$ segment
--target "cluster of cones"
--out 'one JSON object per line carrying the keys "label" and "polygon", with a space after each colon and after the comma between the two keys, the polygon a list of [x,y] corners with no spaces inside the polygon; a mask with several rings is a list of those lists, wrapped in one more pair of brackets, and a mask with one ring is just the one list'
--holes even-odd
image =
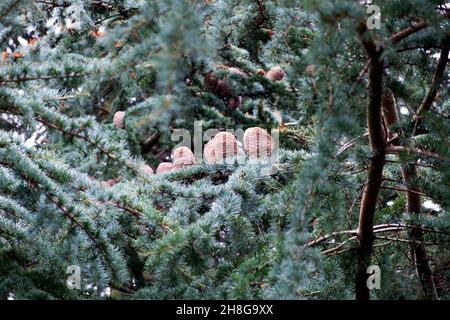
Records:
{"label": "cluster of cones", "polygon": [[[237,139],[232,133],[224,131],[218,133],[205,145],[203,155],[205,162],[209,164],[219,164],[228,158],[244,153],[251,159],[255,159],[270,156],[273,150],[273,147],[271,135],[265,130],[259,127],[248,128],[244,133],[243,140],[243,151],[240,147]],[[157,174],[192,165],[196,163],[195,157],[192,151],[187,147],[183,146],[175,149],[172,153],[173,162],[161,162],[156,171]],[[119,111],[114,114],[113,121],[114,125],[118,128],[124,128],[124,118],[125,112]],[[142,168],[142,172],[148,174],[154,174],[152,168],[147,165]]]}
{"label": "cluster of cones", "polygon": [[[255,159],[267,157],[272,154],[273,148],[272,137],[267,131],[259,127],[254,127],[247,129],[244,133],[243,142],[243,149],[240,148],[237,138],[230,132],[219,132],[204,146],[203,156],[205,163],[212,164],[219,164],[224,162],[225,160],[244,153],[251,159]],[[156,174],[168,172],[180,168],[196,164],[195,156],[189,148],[183,146],[175,149],[172,154],[173,162],[162,162],[156,170]]]}
{"label": "cluster of cones", "polygon": [[[215,76],[214,72],[210,71],[205,75],[204,80],[204,84],[206,89],[217,93],[228,101],[228,106],[234,108],[241,106],[243,102],[243,96],[233,96],[230,90],[229,85],[227,79],[220,79]],[[283,80],[286,75],[285,71],[279,66],[275,66],[266,72],[266,71],[262,69],[257,69],[256,74],[263,76],[270,80],[275,82]],[[125,111],[118,111],[114,114],[113,121],[114,125],[118,128],[124,128],[124,123]],[[238,74],[245,77],[249,75],[236,67],[230,67],[219,65],[217,68],[220,70],[225,70],[231,73]],[[313,72],[311,68],[311,72]]]}
{"label": "cluster of cones", "polygon": [[[232,134],[228,132],[219,132],[205,145],[203,154],[205,163],[210,164],[223,164],[225,160],[245,153],[251,159],[257,159],[267,157],[272,154],[273,148],[272,137],[267,131],[259,127],[251,127],[244,132],[243,150],[236,137]],[[166,173],[176,169],[182,168],[196,164],[196,160],[194,154],[188,147],[182,146],[173,150],[172,155],[172,162],[161,162],[156,170],[156,174]],[[152,175],[155,173],[149,165],[143,165],[139,171],[144,175]]]}
{"label": "cluster of cones", "polygon": [[[225,100],[229,108],[235,109],[243,105],[243,96],[239,95],[233,95],[233,94],[230,88],[229,81],[228,77],[218,78],[215,72],[210,71],[204,75],[204,85],[207,90],[214,93]],[[283,69],[279,66],[275,66],[266,72],[266,71],[262,69],[257,69],[256,74],[263,76],[270,80],[275,82],[283,80],[286,75]],[[230,67],[222,65],[218,65],[217,68],[219,70],[223,70],[227,71],[231,74],[237,74],[244,77],[248,77],[248,74],[239,69],[234,67]]]}

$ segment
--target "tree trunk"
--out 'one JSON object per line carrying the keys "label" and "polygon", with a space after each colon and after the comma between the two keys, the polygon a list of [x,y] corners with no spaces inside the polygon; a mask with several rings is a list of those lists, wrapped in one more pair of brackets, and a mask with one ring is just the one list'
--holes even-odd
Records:
{"label": "tree trunk", "polygon": [[[410,236],[413,241],[411,248],[412,253],[417,275],[420,281],[423,294],[426,299],[438,299],[437,293],[432,273],[428,261],[426,250],[422,243],[423,237],[423,232],[419,229],[411,229]],[[417,111],[417,116],[422,116],[422,114],[429,110],[436,97],[438,90],[442,83],[444,78],[444,74],[448,61],[450,46],[446,37],[442,48],[435,73],[433,77],[431,85],[427,94],[423,100]],[[421,215],[421,199],[419,193],[407,192],[407,212],[412,215]],[[417,176],[417,169],[415,164],[411,165],[406,165],[402,166],[402,171],[404,183],[410,189],[414,191],[414,189],[410,184]],[[416,125],[417,128],[417,120]]]}
{"label": "tree trunk", "polygon": [[368,278],[367,269],[371,262],[372,248],[374,239],[373,228],[373,224],[377,201],[379,191],[382,180],[382,175],[384,166],[385,156],[384,150],[370,160],[368,176],[368,180],[364,190],[363,196],[360,209],[359,222],[357,233],[359,244],[357,251],[357,263],[355,285],[356,300],[370,300],[370,295],[367,285],[367,280]]}
{"label": "tree trunk", "polygon": [[359,246],[357,250],[357,261],[355,283],[355,292],[357,300],[370,300],[370,294],[367,284],[368,275],[367,268],[370,265],[374,238],[373,229],[373,224],[379,191],[382,181],[385,158],[385,135],[382,123],[382,112],[381,108],[382,96],[382,82],[383,62],[380,58],[383,50],[376,45],[374,41],[367,32],[367,28],[365,24],[361,24],[358,29],[358,32],[369,58],[370,63],[369,68],[369,94],[367,112],[368,127],[370,144],[372,155],[369,163],[368,176],[364,190],[360,208],[357,234],[359,242]]}
{"label": "tree trunk", "polygon": [[[429,265],[425,247],[422,243],[423,239],[423,232],[418,228],[413,228],[410,232],[410,236],[412,241],[411,248],[412,253],[417,275],[420,281],[423,294],[426,299],[436,300],[438,297],[432,273]],[[407,191],[407,205],[406,209],[408,213],[414,216],[421,214],[421,197],[419,193]],[[411,184],[411,181],[417,177],[417,169],[415,164],[405,164],[402,168],[404,183],[408,186],[408,190],[417,191]]]}

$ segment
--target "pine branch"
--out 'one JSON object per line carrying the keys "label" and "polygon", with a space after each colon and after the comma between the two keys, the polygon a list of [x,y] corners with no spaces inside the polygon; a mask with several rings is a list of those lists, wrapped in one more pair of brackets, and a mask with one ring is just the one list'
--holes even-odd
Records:
{"label": "pine branch", "polygon": [[[411,225],[396,223],[387,223],[373,226],[373,233],[397,232],[401,231],[410,230],[419,230],[424,232],[435,233],[450,236],[450,233],[445,232],[436,228],[431,228],[415,224]],[[357,235],[357,230],[344,230],[342,231],[338,231],[328,234],[321,236],[307,243],[304,247],[312,247],[317,245],[323,243],[332,238],[337,238],[343,235],[352,235],[346,242],[349,240],[357,239],[357,237],[352,237]]]}
{"label": "pine branch", "polygon": [[0,21],[2,20],[10,14],[13,10],[14,9],[18,6],[18,4],[22,2],[22,0],[16,0],[5,10],[7,11],[2,12],[2,14],[0,16]]}
{"label": "pine branch", "polygon": [[161,132],[157,131],[156,132],[146,139],[141,145],[141,154],[145,154],[151,151],[152,147],[156,145],[161,136]]}
{"label": "pine branch", "polygon": [[428,22],[422,20],[413,26],[411,26],[400,31],[392,35],[390,41],[394,44],[396,44],[402,40],[415,33],[429,26]]}
{"label": "pine branch", "polygon": [[[428,27],[430,23],[422,19],[419,22],[412,26],[406,28],[392,35],[391,40],[392,43],[395,44],[399,43],[402,40],[408,37],[413,34],[418,32]],[[449,18],[450,16],[450,12],[447,12],[441,16],[444,18]]]}
{"label": "pine branch", "polygon": [[411,154],[415,154],[432,158],[442,161],[449,161],[449,159],[443,156],[429,151],[416,148],[401,146],[387,146],[386,149],[386,153],[389,154],[397,154],[402,153]]}
{"label": "pine branch", "polygon": [[61,7],[66,8],[70,6],[71,4],[71,3],[64,1],[61,3],[52,2],[48,1],[40,0],[34,0],[35,3],[43,4],[47,5],[51,8]]}
{"label": "pine branch", "polygon": [[[50,128],[60,132],[66,135],[71,137],[80,139],[86,142],[96,148],[110,160],[115,161],[119,161],[127,167],[132,170],[136,171],[137,169],[136,165],[133,164],[132,161],[126,161],[124,162],[120,160],[118,156],[108,150],[98,142],[95,141],[88,137],[87,135],[81,134],[79,130],[75,131],[66,129],[54,123],[40,115],[32,117],[37,121]],[[19,116],[23,116],[21,112],[17,109],[8,109],[0,108],[0,111],[11,114]]]}
{"label": "pine branch", "polygon": [[[428,27],[430,25],[424,20],[420,20],[416,25],[408,27],[391,35],[390,40],[391,44],[398,44],[399,42],[413,34],[418,32]],[[370,60],[369,60],[359,74],[356,80],[356,84],[357,83],[361,82],[368,70],[370,65]],[[450,13],[448,12],[442,16],[446,18],[450,17]],[[354,89],[353,87],[351,91],[355,90]]]}
{"label": "pine branch", "polygon": [[93,73],[85,73],[81,74],[69,74],[65,75],[45,76],[35,76],[23,77],[12,79],[4,79],[0,78],[0,83],[18,83],[30,81],[45,80],[67,79],[74,78],[78,78],[93,75]]}
{"label": "pine branch", "polygon": [[443,81],[444,77],[444,73],[447,65],[450,47],[450,38],[447,38],[444,42],[443,47],[441,51],[440,56],[435,73],[433,77],[431,85],[429,90],[418,109],[416,115],[419,116],[424,112],[429,110],[436,97],[438,89],[441,85]]}
{"label": "pine branch", "polygon": [[[110,253],[107,248],[107,243],[104,239],[100,239],[100,234],[91,229],[88,223],[82,220],[81,213],[76,210],[72,203],[71,206],[71,211],[61,203],[64,202],[63,196],[69,199],[64,193],[60,193],[56,194],[54,190],[57,189],[45,174],[38,173],[36,166],[31,164],[32,160],[22,155],[11,147],[10,151],[23,159],[23,162],[28,163],[28,168],[34,175],[26,174],[23,169],[24,163],[19,164],[21,167],[17,168],[15,164],[8,161],[2,161],[2,165],[8,167],[22,177],[31,186],[38,192],[39,188],[43,192],[47,200],[54,204],[72,224],[80,228],[88,237],[99,251],[105,263],[117,278],[119,278],[116,272],[118,267],[119,266],[115,265]],[[34,176],[38,176],[40,178],[35,178]]]}
{"label": "pine branch", "polygon": [[403,192],[409,193],[413,193],[418,195],[427,196],[425,193],[418,191],[410,189],[406,189],[397,187],[387,186],[382,185],[380,188],[391,190]]}

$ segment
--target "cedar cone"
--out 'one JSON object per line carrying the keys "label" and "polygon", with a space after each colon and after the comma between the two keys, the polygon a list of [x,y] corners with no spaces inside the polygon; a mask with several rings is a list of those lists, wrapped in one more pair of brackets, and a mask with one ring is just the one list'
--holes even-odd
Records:
{"label": "cedar cone", "polygon": [[113,117],[113,121],[114,125],[118,128],[123,128],[124,126],[124,120],[125,112],[121,111],[119,111],[115,113]]}
{"label": "cedar cone", "polygon": [[268,134],[266,130],[258,127],[253,127],[247,129],[244,134],[244,148],[250,158],[257,158],[266,156],[270,156],[272,151],[272,140],[270,134]]}
{"label": "cedar cone", "polygon": [[228,132],[220,132],[213,138],[214,156],[216,163],[220,163],[227,158],[233,157],[233,156],[237,155],[238,151],[238,146],[236,137],[232,134]]}
{"label": "cedar cone", "polygon": [[282,68],[278,66],[274,66],[276,67],[272,67],[267,73],[266,76],[269,80],[273,81],[277,81],[282,80],[285,76],[286,75]]}
{"label": "cedar cone", "polygon": [[164,173],[169,172],[174,169],[174,164],[170,162],[161,162],[156,170],[156,174],[160,174]]}

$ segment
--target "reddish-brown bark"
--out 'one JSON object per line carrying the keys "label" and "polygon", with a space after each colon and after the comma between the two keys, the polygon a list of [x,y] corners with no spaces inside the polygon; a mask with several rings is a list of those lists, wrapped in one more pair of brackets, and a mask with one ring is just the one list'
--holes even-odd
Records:
{"label": "reddish-brown bark", "polygon": [[370,61],[369,70],[369,85],[368,89],[369,93],[367,111],[367,116],[370,146],[372,154],[369,164],[367,181],[364,189],[360,207],[357,234],[359,242],[359,246],[357,250],[357,256],[358,260],[356,269],[355,288],[356,300],[367,300],[371,297],[367,285],[367,267],[370,265],[374,238],[373,229],[373,225],[378,195],[382,181],[383,171],[385,160],[385,132],[382,123],[382,114],[381,110],[382,94],[382,82],[383,62],[381,58],[382,48],[377,46],[368,33],[365,24],[361,24],[358,31]]}
{"label": "reddish-brown bark", "polygon": [[[428,258],[425,247],[422,243],[423,241],[423,231],[419,228],[412,228],[409,233],[413,242],[411,245],[411,251],[412,253],[417,275],[420,281],[423,293],[425,298],[434,300],[438,298],[433,276],[428,262]],[[407,205],[406,209],[409,214],[414,215],[421,215],[421,195],[415,192],[407,191]],[[402,170],[404,182],[407,186],[413,190],[417,190],[413,186],[409,186],[411,183],[417,176],[417,169],[415,164],[411,164],[402,166]]]}

